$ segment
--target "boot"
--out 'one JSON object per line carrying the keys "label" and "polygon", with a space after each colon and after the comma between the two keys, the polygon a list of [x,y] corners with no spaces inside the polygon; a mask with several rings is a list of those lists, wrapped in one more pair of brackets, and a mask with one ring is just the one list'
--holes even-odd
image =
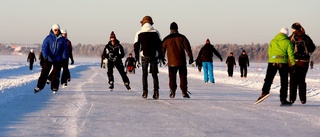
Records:
{"label": "boot", "polygon": [[142,96],[143,98],[147,98],[148,94],[148,91],[146,90],[144,90]]}
{"label": "boot", "polygon": [[182,94],[183,98],[190,98],[189,93],[188,95],[188,91],[182,91]]}
{"label": "boot", "polygon": [[127,90],[131,90],[131,86],[130,88],[129,83],[125,83],[125,88],[126,86]]}
{"label": "boot", "polygon": [[171,90],[170,89],[170,93],[169,97],[171,98],[175,98],[175,91]]}
{"label": "boot", "polygon": [[112,80],[111,82],[110,80],[109,85],[110,83],[109,90],[113,90],[114,86],[114,82]]}
{"label": "boot", "polygon": [[160,91],[156,90],[155,89],[153,97],[154,99],[158,99],[159,97],[159,92]]}

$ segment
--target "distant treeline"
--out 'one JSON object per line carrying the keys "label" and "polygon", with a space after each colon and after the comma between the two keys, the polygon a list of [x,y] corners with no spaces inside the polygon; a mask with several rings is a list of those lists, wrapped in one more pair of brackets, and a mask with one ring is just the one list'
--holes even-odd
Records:
{"label": "distant treeline", "polygon": [[[233,52],[234,56],[237,60],[243,49],[244,50],[245,50],[249,57],[249,60],[253,62],[267,62],[268,58],[268,43],[262,44],[257,43],[257,44],[251,43],[253,44],[248,45],[248,44],[241,45],[235,44],[214,44],[215,49],[216,48],[223,58],[223,62],[226,59],[230,52]],[[100,57],[105,46],[105,44],[92,45],[88,45],[76,44],[78,45],[73,45],[73,56],[77,56]],[[13,54],[14,50],[14,49],[9,46],[5,46],[4,44],[0,44],[0,54],[2,55],[6,55]],[[127,43],[121,43],[127,56],[128,56],[129,53],[133,53],[133,44]],[[315,63],[316,63],[320,62],[320,58],[319,51],[320,49],[318,45],[316,50],[313,54],[311,58]],[[194,58],[195,60],[198,55],[199,51],[203,45],[199,45],[197,46],[192,46],[192,49]],[[27,55],[29,53],[29,49],[25,48],[23,48],[23,46],[19,52],[23,54],[23,55]],[[34,49],[36,54],[40,53],[41,48],[41,44],[35,44],[39,46],[35,49]],[[218,58],[214,56],[214,61],[219,61],[219,59]]]}

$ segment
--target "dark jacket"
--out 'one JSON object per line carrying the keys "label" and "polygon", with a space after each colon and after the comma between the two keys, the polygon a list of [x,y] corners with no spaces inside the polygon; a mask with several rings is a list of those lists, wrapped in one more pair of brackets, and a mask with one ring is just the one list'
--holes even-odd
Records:
{"label": "dark jacket", "polygon": [[68,52],[68,57],[72,60],[70,61],[74,62],[72,48],[72,44],[70,40],[69,39],[65,39],[67,40]]}
{"label": "dark jacket", "polygon": [[136,64],[135,65],[136,61],[135,58],[131,57],[128,57],[125,62],[125,66],[135,66]]}
{"label": "dark jacket", "polygon": [[307,48],[308,53],[313,53],[316,48],[316,47],[311,38],[303,32],[299,30],[295,30],[291,36],[289,36],[289,38],[293,44],[294,48],[295,59],[298,60],[308,60],[310,59],[310,55],[308,54],[305,56],[301,56],[297,54],[297,47],[295,46],[295,42],[301,40],[303,40],[305,43],[305,45]]}
{"label": "dark jacket", "polygon": [[112,45],[110,41],[108,43],[105,47],[103,51],[103,56],[107,59],[109,60],[107,61],[118,62],[122,62],[122,60],[121,60],[124,56],[125,55],[124,50],[122,46],[118,40],[117,39],[115,45]]}
{"label": "dark jacket", "polygon": [[234,56],[228,56],[226,60],[226,64],[229,66],[237,65],[236,64]]}
{"label": "dark jacket", "polygon": [[240,66],[249,66],[249,59],[247,55],[248,54],[241,54],[238,59],[239,65]]}
{"label": "dark jacket", "polygon": [[200,51],[196,60],[201,60],[201,62],[213,62],[213,52],[220,60],[221,62],[222,60],[222,58],[218,51],[216,50],[212,44],[205,44],[200,50]]}
{"label": "dark jacket", "polygon": [[56,36],[51,30],[50,33],[44,40],[42,46],[42,54],[44,59],[49,61],[52,62],[62,61],[64,59],[68,59],[68,51],[67,42],[64,37],[60,36],[62,35]]}
{"label": "dark jacket", "polygon": [[36,57],[34,53],[33,52],[29,52],[29,54],[27,60],[29,62],[35,62],[36,61]]}
{"label": "dark jacket", "polygon": [[150,25],[152,24],[146,23],[142,26],[142,28],[136,34],[134,42],[134,51],[136,60],[139,61],[139,54],[142,56],[153,57],[157,57],[162,58],[161,55],[162,55],[161,50],[161,41],[159,32]]}
{"label": "dark jacket", "polygon": [[170,67],[182,66],[186,66],[186,57],[185,53],[186,51],[189,58],[193,58],[191,47],[189,42],[187,38],[183,35],[177,32],[170,34],[163,39],[162,50],[163,55],[164,57],[167,50],[167,57],[168,63],[166,64]]}

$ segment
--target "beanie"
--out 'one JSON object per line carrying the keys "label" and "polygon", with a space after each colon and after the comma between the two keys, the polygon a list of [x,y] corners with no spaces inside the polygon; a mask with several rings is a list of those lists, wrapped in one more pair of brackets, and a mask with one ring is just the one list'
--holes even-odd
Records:
{"label": "beanie", "polygon": [[208,38],[206,41],[206,44],[210,44],[210,40]]}
{"label": "beanie", "polygon": [[60,29],[60,28],[59,24],[53,24],[52,26],[52,30],[59,29]]}
{"label": "beanie", "polygon": [[170,25],[170,30],[178,30],[178,25],[174,22],[173,21]]}
{"label": "beanie", "polygon": [[242,52],[246,52],[244,49]]}
{"label": "beanie", "polygon": [[300,23],[296,22],[293,24],[292,24],[291,28],[297,30],[301,30],[302,27]]}
{"label": "beanie", "polygon": [[146,16],[140,21],[141,25],[144,25],[146,23],[150,23],[152,26],[154,24],[152,18],[150,16]]}
{"label": "beanie", "polygon": [[67,33],[67,30],[65,29],[61,29],[61,33]]}
{"label": "beanie", "polygon": [[284,27],[282,29],[281,27],[280,33],[282,33],[288,36],[289,34],[288,28]]}
{"label": "beanie", "polygon": [[116,39],[116,37],[113,31],[112,31],[110,35],[110,40],[112,38]]}

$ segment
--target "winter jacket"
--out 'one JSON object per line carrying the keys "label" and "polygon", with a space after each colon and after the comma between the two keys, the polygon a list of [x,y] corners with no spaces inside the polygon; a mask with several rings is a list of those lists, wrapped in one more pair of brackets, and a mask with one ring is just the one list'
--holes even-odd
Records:
{"label": "winter jacket", "polygon": [[[268,48],[269,63],[288,63],[288,59],[291,60],[295,60],[292,43],[291,42],[287,36],[285,34],[279,33],[272,39]],[[295,61],[290,61],[291,65],[289,64],[291,66],[295,65]]]}
{"label": "winter jacket", "polygon": [[33,52],[29,52],[27,60],[29,62],[35,62],[36,61],[36,57],[34,53]]}
{"label": "winter jacket", "polygon": [[51,31],[49,35],[44,39],[42,46],[42,53],[44,60],[48,60],[50,62],[58,62],[63,60],[64,59],[68,59],[68,51],[67,42],[65,38],[61,36],[62,35],[57,36]]}
{"label": "winter jacket", "polygon": [[155,29],[153,28],[151,24],[147,23],[145,23],[137,33],[136,32],[134,43],[134,51],[136,60],[139,61],[139,53],[141,56],[156,57],[162,58],[161,55],[162,55],[161,50],[161,40],[159,32]]}
{"label": "winter jacket", "polygon": [[246,66],[249,66],[249,59],[247,55],[248,54],[241,54],[238,59],[239,65],[240,66],[244,66],[242,67]]}
{"label": "winter jacket", "polygon": [[183,35],[177,32],[173,33],[172,33],[165,37],[163,40],[162,49],[163,55],[164,57],[167,50],[167,61],[168,59],[167,65],[170,67],[182,66],[186,66],[186,57],[185,53],[186,51],[189,58],[193,58],[191,47],[189,42],[187,38]]}
{"label": "winter jacket", "polygon": [[297,41],[301,40],[305,42],[305,45],[307,49],[308,53],[313,53],[316,48],[316,47],[311,38],[303,32],[299,30],[295,30],[291,36],[289,36],[289,38],[293,44],[294,48],[294,53],[296,61],[297,60],[308,60],[310,59],[310,55],[308,54],[305,56],[298,55],[296,52],[297,52],[297,48],[295,44],[294,45],[295,41]]}
{"label": "winter jacket", "polygon": [[123,47],[118,40],[116,40],[115,45],[112,45],[110,40],[108,43],[105,47],[103,51],[103,56],[107,59],[109,60],[107,61],[118,62],[122,62],[122,60],[121,60],[124,56],[125,55]]}
{"label": "winter jacket", "polygon": [[73,62],[74,61],[73,58],[72,45],[70,40],[69,39],[65,39],[67,40],[68,52],[68,56],[71,60]]}
{"label": "winter jacket", "polygon": [[201,62],[213,62],[213,52],[220,60],[221,62],[222,60],[222,58],[218,51],[216,50],[212,44],[205,44],[200,50],[200,51],[196,60],[201,60]]}
{"label": "winter jacket", "polygon": [[229,66],[237,65],[236,64],[234,56],[228,56],[226,60],[226,64]]}
{"label": "winter jacket", "polygon": [[132,57],[128,57],[125,62],[125,66],[135,66],[136,60]]}

